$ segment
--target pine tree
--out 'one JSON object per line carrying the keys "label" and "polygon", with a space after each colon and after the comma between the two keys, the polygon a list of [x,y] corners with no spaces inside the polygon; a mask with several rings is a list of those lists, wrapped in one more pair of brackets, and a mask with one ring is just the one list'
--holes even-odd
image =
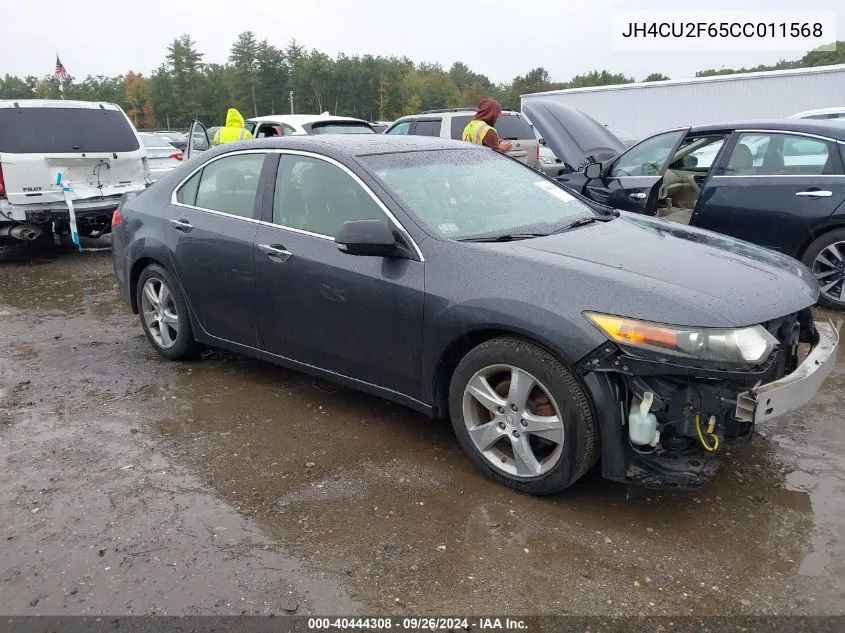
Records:
{"label": "pine tree", "polygon": [[143,110],[142,128],[146,129],[155,129],[158,127],[158,123],[151,99],[147,98],[144,103]]}
{"label": "pine tree", "polygon": [[256,90],[257,74],[257,62],[258,46],[253,31],[247,31],[240,34],[231,48],[229,60],[235,70],[234,81],[232,88],[233,96],[241,107],[249,106],[247,111],[252,110],[254,116],[258,116],[258,106]]}

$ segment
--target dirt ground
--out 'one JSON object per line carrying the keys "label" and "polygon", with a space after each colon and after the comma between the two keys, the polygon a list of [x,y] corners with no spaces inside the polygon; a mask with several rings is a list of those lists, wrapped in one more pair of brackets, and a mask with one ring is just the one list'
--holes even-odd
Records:
{"label": "dirt ground", "polygon": [[464,457],[449,428],[398,406],[261,362],[215,351],[192,363],[171,363],[154,354],[135,318],[118,298],[109,252],[11,251],[0,254],[0,609],[3,614],[460,614],[845,614],[845,357],[813,404],[762,429],[753,442],[730,455],[712,486],[693,494],[653,494],[627,502],[625,487],[604,481],[594,471],[564,494],[542,500],[518,495],[482,478]]}

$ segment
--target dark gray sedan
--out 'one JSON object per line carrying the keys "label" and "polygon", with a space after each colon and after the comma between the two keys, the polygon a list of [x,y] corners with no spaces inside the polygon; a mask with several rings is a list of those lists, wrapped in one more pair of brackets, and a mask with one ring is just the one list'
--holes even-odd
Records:
{"label": "dark gray sedan", "polygon": [[699,487],[712,477],[722,447],[749,437],[755,424],[806,404],[833,369],[839,335],[830,323],[814,321],[812,308],[820,291],[811,273],[796,260],[730,238],[644,216],[616,212],[568,192],[561,185],[496,152],[463,143],[432,138],[364,135],[260,140],[227,145],[202,153],[139,195],[125,199],[113,218],[114,266],[121,289],[156,351],[170,359],[190,358],[202,344],[226,348],[320,376],[404,404],[431,415],[450,418],[459,441],[482,473],[516,490],[532,494],[551,494],[573,484],[601,457],[604,477],[636,486],[681,489]]}

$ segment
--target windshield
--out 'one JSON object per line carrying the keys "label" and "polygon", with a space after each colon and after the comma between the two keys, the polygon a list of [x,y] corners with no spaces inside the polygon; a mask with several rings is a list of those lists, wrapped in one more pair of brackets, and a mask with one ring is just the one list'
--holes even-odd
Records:
{"label": "windshield", "polygon": [[334,123],[328,122],[326,123],[316,123],[311,125],[310,134],[374,134],[373,129],[367,123],[343,122]]}
{"label": "windshield", "polygon": [[359,158],[389,190],[435,234],[454,239],[527,233],[546,233],[563,228],[579,218],[596,216],[592,209],[567,192],[559,185],[517,162],[490,150],[462,149],[445,151],[426,151],[364,156]]}

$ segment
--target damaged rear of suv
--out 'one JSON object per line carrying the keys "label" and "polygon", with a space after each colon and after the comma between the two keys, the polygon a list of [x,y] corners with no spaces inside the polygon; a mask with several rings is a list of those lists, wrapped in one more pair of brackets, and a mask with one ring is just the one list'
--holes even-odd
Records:
{"label": "damaged rear of suv", "polygon": [[97,236],[110,231],[112,215],[124,193],[143,191],[150,181],[146,153],[131,122],[119,106],[108,103],[75,101],[25,100],[0,100],[0,242],[32,241],[50,233],[71,234],[73,216],[80,236]]}

